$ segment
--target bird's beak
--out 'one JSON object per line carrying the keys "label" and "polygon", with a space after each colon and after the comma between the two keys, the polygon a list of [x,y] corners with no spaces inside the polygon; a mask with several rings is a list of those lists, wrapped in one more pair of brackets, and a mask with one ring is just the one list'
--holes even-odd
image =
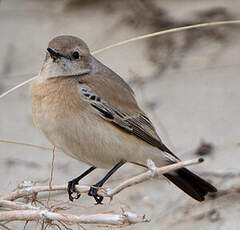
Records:
{"label": "bird's beak", "polygon": [[65,56],[63,55],[57,51],[51,48],[47,48],[47,50],[49,53],[51,57],[54,61],[59,58]]}

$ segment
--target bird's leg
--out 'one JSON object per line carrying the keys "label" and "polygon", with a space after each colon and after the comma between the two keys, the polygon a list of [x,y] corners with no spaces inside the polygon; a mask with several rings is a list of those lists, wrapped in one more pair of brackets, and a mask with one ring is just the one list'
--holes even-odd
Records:
{"label": "bird's leg", "polygon": [[91,186],[89,191],[88,194],[89,196],[93,196],[97,203],[95,204],[101,204],[101,203],[103,199],[103,197],[98,195],[97,193],[100,186],[101,188],[103,185],[113,173],[117,171],[126,161],[122,160],[120,161],[105,175],[103,179],[102,179],[97,183]]}
{"label": "bird's leg", "polygon": [[77,185],[81,179],[87,175],[95,169],[97,168],[93,166],[91,167],[79,176],[68,182],[68,187],[67,189],[68,193],[70,202],[71,201],[73,201],[73,199],[78,199],[80,196],[80,194],[78,194],[76,198],[75,198],[72,196],[73,192],[76,192],[75,185]]}

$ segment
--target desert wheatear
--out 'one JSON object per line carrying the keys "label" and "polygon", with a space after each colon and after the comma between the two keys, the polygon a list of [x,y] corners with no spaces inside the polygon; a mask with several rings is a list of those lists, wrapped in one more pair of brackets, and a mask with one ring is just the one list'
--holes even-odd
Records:
{"label": "desert wheatear", "polygon": [[[110,69],[97,60],[90,54],[88,46],[79,38],[71,36],[59,36],[50,41],[44,63],[38,78],[32,82],[31,87],[32,105],[33,119],[35,124],[42,132],[52,144],[70,156],[91,166],[90,168],[78,177],[69,182],[68,187],[69,199],[74,200],[72,195],[75,186],[79,181],[82,178],[98,167],[103,168],[112,168],[103,179],[91,187],[89,195],[94,197],[97,203],[101,203],[103,197],[97,195],[97,187],[101,187],[108,178],[120,167],[126,162],[130,162],[134,164],[146,167],[147,158],[153,160],[158,167],[174,163],[180,161],[162,142],[151,122],[144,112],[140,109],[135,99],[133,90],[129,86],[123,79]],[[181,168],[173,172],[163,175],[166,177],[186,193],[198,201],[203,201],[205,196],[209,192],[217,192],[216,188],[207,182],[185,168]]]}

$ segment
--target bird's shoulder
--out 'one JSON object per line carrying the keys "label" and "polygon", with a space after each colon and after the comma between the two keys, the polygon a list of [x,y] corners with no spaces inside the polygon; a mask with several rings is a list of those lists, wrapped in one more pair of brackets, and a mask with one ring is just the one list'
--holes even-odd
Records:
{"label": "bird's shoulder", "polygon": [[[115,73],[110,71],[111,70],[106,71],[106,70],[100,73],[92,74],[90,74],[80,77],[79,86],[87,87],[88,90],[94,93],[103,100],[107,102],[113,106],[119,108],[119,109],[129,113],[132,114],[139,113],[140,109],[135,98],[134,92],[133,91],[130,87],[120,76]],[[83,84],[80,83],[82,82]]]}

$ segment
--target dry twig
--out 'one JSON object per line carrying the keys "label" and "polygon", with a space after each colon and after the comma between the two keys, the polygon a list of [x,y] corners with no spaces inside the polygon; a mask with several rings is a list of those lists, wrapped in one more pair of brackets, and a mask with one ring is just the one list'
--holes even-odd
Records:
{"label": "dry twig", "polygon": [[[148,160],[148,164],[149,170],[146,172],[142,173],[127,180],[118,185],[114,188],[110,189],[109,188],[105,189],[103,188],[99,189],[98,194],[98,195],[111,198],[115,195],[122,191],[122,190],[134,185],[137,184],[141,183],[147,180],[149,180],[163,174],[183,167],[201,163],[204,160],[201,158],[198,159],[185,161],[181,161],[177,163],[170,165],[165,166],[160,168],[156,168],[154,164],[151,160]],[[31,195],[35,193],[41,192],[52,191],[60,191],[67,190],[67,185],[52,185],[51,187],[47,186],[27,186],[23,188],[17,190],[6,195],[0,197],[0,199],[4,200],[8,200],[12,201],[22,197]],[[76,191],[80,193],[88,193],[90,186],[86,185],[76,185]]]}
{"label": "dry twig", "polygon": [[64,214],[53,212],[46,210],[19,210],[17,211],[4,211],[0,212],[0,221],[26,221],[26,220],[30,221],[43,220],[60,221],[72,223],[91,224],[117,225],[118,226],[127,225],[145,222],[150,222],[145,216],[137,215],[131,212],[125,212],[122,214],[102,214],[80,215],[78,216],[70,214]]}
{"label": "dry twig", "polygon": [[[102,214],[80,215],[76,215],[59,213],[60,209],[52,209],[44,207],[36,207],[32,205],[13,201],[19,198],[39,193],[37,192],[67,190],[67,185],[36,186],[30,182],[25,182],[15,191],[9,194],[0,197],[0,206],[3,211],[0,211],[0,221],[41,221],[44,226],[45,221],[52,225],[57,225],[51,221],[58,221],[71,224],[97,224],[118,226],[122,226],[139,223],[148,222],[150,221],[144,215],[140,215],[130,212],[123,212],[122,214],[106,213]],[[98,192],[99,195],[112,198],[115,195],[124,189],[152,178],[158,177],[163,174],[186,166],[197,164],[204,160],[200,157],[199,159],[179,162],[174,164],[159,168],[156,167],[154,163],[149,159],[147,163],[149,170],[131,178],[123,182],[114,188],[110,189],[101,188]],[[80,193],[88,193],[90,186],[82,185],[77,185],[76,190]]]}

